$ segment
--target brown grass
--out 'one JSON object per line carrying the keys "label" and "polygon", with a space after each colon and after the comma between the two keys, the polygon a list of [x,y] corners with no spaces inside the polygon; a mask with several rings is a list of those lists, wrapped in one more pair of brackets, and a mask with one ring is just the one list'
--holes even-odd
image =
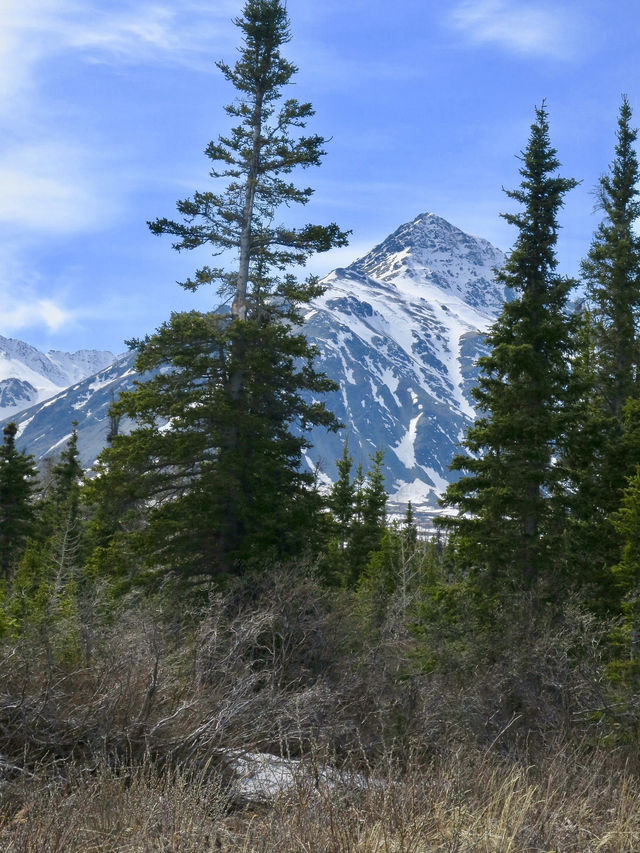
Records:
{"label": "brown grass", "polygon": [[337,786],[303,777],[295,789],[269,805],[235,808],[220,778],[203,771],[195,775],[165,770],[157,773],[151,766],[70,774],[67,778],[55,780],[44,775],[23,782],[19,810],[6,810],[0,821],[0,848],[6,853],[170,853],[204,853],[217,850],[275,853],[472,853],[521,853],[539,851],[565,853],[635,853],[640,847],[640,785],[629,773],[613,768],[611,754],[599,751],[578,753],[560,749],[546,762],[534,768],[469,751],[454,752],[437,765],[398,773],[391,762],[364,786]]}

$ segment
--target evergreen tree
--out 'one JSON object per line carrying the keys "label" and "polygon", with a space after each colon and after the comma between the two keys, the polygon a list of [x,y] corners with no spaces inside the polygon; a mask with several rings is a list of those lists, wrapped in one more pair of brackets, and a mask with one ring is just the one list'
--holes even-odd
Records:
{"label": "evergreen tree", "polygon": [[351,476],[353,461],[348,449],[348,440],[345,439],[342,457],[336,461],[338,475],[327,498],[327,506],[329,510],[323,554],[320,564],[320,570],[326,582],[332,585],[343,584],[348,574],[348,555],[354,517],[356,488]]}
{"label": "evergreen tree", "polygon": [[621,593],[624,616],[622,634],[624,652],[618,663],[621,670],[626,670],[626,675],[633,678],[633,683],[636,688],[640,672],[640,466],[629,480],[623,496],[620,508],[612,517],[615,528],[622,541],[621,558],[619,563],[613,567],[613,577]]}
{"label": "evergreen tree", "polygon": [[84,471],[79,459],[77,426],[78,422],[74,420],[72,433],[60,455],[59,459],[52,469],[52,497],[58,505],[66,504],[72,516],[76,517],[78,512],[80,495],[80,488],[84,475]]}
{"label": "evergreen tree", "polygon": [[35,521],[13,578],[10,603],[13,616],[24,628],[28,623],[52,626],[62,611],[68,612],[70,607],[75,608],[81,569],[81,543],[84,531],[80,510],[81,483],[83,479],[83,470],[78,457],[76,421],[72,433],[57,462],[51,467],[50,480],[36,508]]}
{"label": "evergreen tree", "polygon": [[329,519],[320,568],[327,582],[355,588],[362,578],[372,554],[379,549],[386,530],[386,510],[387,496],[382,469],[384,454],[381,450],[371,456],[371,467],[365,475],[362,463],[358,464],[354,478],[350,477],[353,461],[345,441],[342,457],[336,462],[338,476],[327,499]]}
{"label": "evergreen tree", "polygon": [[557,175],[559,162],[549,140],[548,114],[544,105],[537,110],[527,147],[522,154],[521,186],[506,194],[521,205],[521,212],[502,215],[519,230],[515,245],[503,269],[496,273],[497,280],[512,289],[517,296],[507,304],[488,334],[489,354],[479,360],[480,374],[474,393],[479,416],[469,429],[463,445],[472,455],[456,455],[451,467],[465,475],[447,489],[442,505],[459,509],[459,516],[442,519],[442,525],[452,528],[462,564],[476,571],[486,587],[494,592],[509,582],[517,588],[533,588],[553,571],[562,524],[559,494],[561,474],[554,460],[564,429],[564,405],[568,380],[567,362],[570,349],[570,328],[564,311],[571,282],[556,275],[557,215],[566,194],[577,182]]}
{"label": "evergreen tree", "polygon": [[348,440],[345,440],[342,457],[336,463],[338,476],[331,489],[328,502],[334,521],[336,534],[339,541],[341,550],[345,550],[349,536],[354,513],[355,487],[350,475],[352,470],[353,460],[348,450]]}
{"label": "evergreen tree", "polygon": [[358,583],[366,568],[372,553],[379,548],[386,529],[386,506],[388,497],[384,483],[384,475],[382,469],[384,454],[383,450],[378,450],[371,457],[371,464],[365,479],[361,466],[359,466],[354,486],[355,493],[354,514],[348,551],[349,573],[348,582],[354,586]]}
{"label": "evergreen tree", "polygon": [[597,230],[587,257],[582,266],[591,308],[595,351],[594,377],[605,409],[620,424],[622,417],[622,409],[627,399],[638,394],[637,388],[638,350],[635,318],[640,307],[640,240],[634,232],[634,224],[640,215],[639,182],[640,177],[638,161],[634,146],[637,139],[637,130],[631,127],[631,109],[627,99],[623,97],[619,115],[615,156],[607,174],[601,177],[599,184],[598,201],[604,217]]}
{"label": "evergreen tree", "polygon": [[37,523],[34,534],[37,538],[46,539],[59,527],[61,519],[68,516],[72,524],[76,522],[79,512],[81,485],[84,478],[84,472],[79,460],[78,446],[77,421],[73,421],[72,433],[58,459],[52,463],[37,509]]}
{"label": "evergreen tree", "polygon": [[384,451],[378,450],[371,457],[371,465],[368,471],[364,491],[363,525],[371,542],[378,544],[382,532],[386,525],[386,507],[388,496],[385,486],[383,469]]}
{"label": "evergreen tree", "polygon": [[412,502],[408,500],[407,509],[405,515],[402,531],[402,537],[404,545],[408,549],[413,549],[417,542],[418,536],[418,529],[415,522]]}
{"label": "evergreen tree", "polygon": [[584,313],[580,357],[574,369],[573,383],[578,403],[569,435],[565,457],[572,489],[570,537],[573,561],[583,583],[602,601],[610,599],[613,589],[608,570],[620,558],[619,539],[608,518],[619,506],[625,484],[640,461],[637,445],[625,423],[625,407],[631,399],[639,399],[638,365],[639,355],[636,319],[640,305],[640,241],[633,230],[640,213],[638,158],[634,147],[638,132],[631,127],[631,107],[624,96],[619,115],[615,156],[607,174],[600,179],[598,190],[599,205],[604,215],[582,267],[590,309]]}
{"label": "evergreen tree", "polygon": [[[289,25],[284,0],[246,0],[242,15],[235,21],[244,39],[236,65],[217,64],[238,96],[226,110],[236,125],[206,148],[213,178],[227,182],[222,192],[199,192],[177,204],[182,221],[159,219],[149,224],[153,234],[172,234],[177,251],[205,246],[237,258],[228,268],[204,266],[182,284],[187,290],[213,283],[231,306],[209,313],[189,312],[175,315],[139,347],[138,370],[156,372],[151,380],[122,395],[112,412],[135,419],[139,426],[128,436],[116,435],[103,455],[95,490],[103,520],[101,551],[121,552],[123,539],[153,567],[209,576],[238,569],[241,561],[262,555],[286,556],[304,549],[307,529],[320,502],[310,489],[313,477],[300,471],[306,431],[318,423],[334,429],[338,424],[322,403],[309,401],[336,386],[312,367],[315,353],[299,330],[304,306],[323,291],[313,278],[301,284],[287,271],[313,254],[346,243],[346,234],[335,225],[294,228],[278,223],[278,208],[308,202],[313,190],[299,187],[287,178],[295,170],[320,164],[325,139],[300,133],[313,113],[312,105],[281,97],[297,69],[281,55],[280,48],[290,40]],[[114,502],[128,508],[120,520]]]}
{"label": "evergreen tree", "polygon": [[54,520],[54,525],[49,537],[49,551],[55,568],[56,586],[68,582],[79,565],[80,545],[83,532],[83,521],[80,516],[81,485],[85,476],[79,460],[78,447],[77,422],[74,422],[71,436],[52,470],[52,481],[50,494],[47,501]]}
{"label": "evergreen tree", "polygon": [[0,450],[0,579],[9,580],[13,573],[33,526],[34,516],[34,497],[36,489],[36,470],[33,457],[17,450],[15,443],[17,428],[15,423],[11,422],[3,428],[3,444]]}

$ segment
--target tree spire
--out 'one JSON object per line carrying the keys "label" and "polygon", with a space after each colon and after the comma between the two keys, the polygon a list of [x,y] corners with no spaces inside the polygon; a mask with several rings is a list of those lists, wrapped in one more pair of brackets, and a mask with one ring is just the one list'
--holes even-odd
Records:
{"label": "tree spire", "polygon": [[550,141],[546,105],[536,109],[527,146],[521,155],[521,186],[505,194],[520,204],[520,211],[503,215],[518,231],[515,244],[505,264],[495,277],[517,295],[508,303],[486,337],[491,352],[479,360],[481,371],[474,393],[479,416],[469,429],[463,445],[472,455],[456,455],[451,467],[466,474],[448,488],[442,504],[458,508],[460,515],[440,522],[454,531],[463,561],[493,588],[504,585],[505,577],[518,587],[532,587],[547,575],[554,538],[555,499],[559,476],[554,456],[562,433],[562,412],[568,380],[567,360],[570,347],[569,327],[564,311],[571,282],[556,275],[557,216],[566,193],[578,182],[558,175],[559,162]]}

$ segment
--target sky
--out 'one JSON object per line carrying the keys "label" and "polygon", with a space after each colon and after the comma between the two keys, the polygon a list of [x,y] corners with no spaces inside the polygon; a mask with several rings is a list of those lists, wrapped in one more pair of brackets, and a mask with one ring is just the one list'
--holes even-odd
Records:
{"label": "sky", "polygon": [[[211,289],[188,294],[176,284],[208,260],[206,255],[172,251],[170,236],[153,236],[145,223],[158,217],[176,218],[175,201],[214,187],[204,147],[231,126],[222,107],[236,96],[214,62],[235,62],[240,33],[231,20],[241,12],[243,0],[0,0],[0,335],[20,338],[42,349],[127,349],[123,341],[153,332],[173,311],[214,307],[218,299]],[[559,270],[575,276],[599,220],[593,191],[612,159],[620,97],[625,92],[640,126],[640,8],[634,0],[393,0],[288,0],[292,39],[282,52],[300,68],[287,95],[313,103],[316,112],[307,129],[330,139],[321,167],[304,172],[302,183],[316,190],[302,217],[307,222],[335,222],[352,232],[350,246],[314,257],[306,270],[320,276],[363,255],[399,226],[428,210],[508,251],[516,234],[499,214],[514,207],[503,191],[519,184],[517,155],[526,145],[535,107],[545,101],[563,175],[581,180],[560,213]]]}

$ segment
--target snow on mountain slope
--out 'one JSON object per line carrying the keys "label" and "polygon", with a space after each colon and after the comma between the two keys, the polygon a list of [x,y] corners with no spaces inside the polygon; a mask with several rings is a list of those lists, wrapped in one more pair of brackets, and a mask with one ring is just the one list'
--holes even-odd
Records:
{"label": "snow on mountain slope", "polygon": [[[474,415],[470,390],[477,377],[476,359],[484,350],[484,334],[509,295],[494,280],[493,269],[504,264],[504,255],[485,240],[467,234],[434,214],[422,214],[396,231],[364,257],[347,268],[333,271],[323,281],[328,290],[309,309],[303,331],[319,351],[317,366],[340,384],[339,390],[326,396],[326,402],[346,427],[336,435],[317,428],[309,435],[313,445],[304,460],[327,483],[336,476],[335,461],[341,456],[345,435],[356,466],[361,460],[366,470],[370,454],[380,447],[385,451],[386,483],[393,500],[427,507],[436,505],[437,497],[453,477],[447,467]],[[108,408],[111,398],[135,380],[132,353],[92,377],[78,382],[45,403],[30,408],[16,418],[20,428],[20,444],[40,458],[57,452],[70,432],[72,420],[78,419],[79,448],[83,464],[90,465],[104,445],[109,428]],[[61,357],[52,367],[62,370],[67,364]]]}
{"label": "snow on mountain slope", "polygon": [[104,351],[83,350],[73,353],[54,351],[44,354],[32,346],[22,341],[0,336],[0,420],[4,421],[27,407],[52,397],[73,383],[83,379],[112,363],[115,357],[112,353]]}
{"label": "snow on mountain slope", "polygon": [[380,447],[385,450],[387,488],[396,501],[433,506],[452,475],[447,468],[474,413],[470,391],[477,375],[475,361],[484,350],[483,337],[509,295],[494,281],[493,270],[504,263],[504,254],[484,240],[468,235],[434,214],[423,214],[403,226],[363,258],[344,269],[337,269],[323,280],[328,289],[308,314],[304,332],[320,351],[319,365],[342,386],[326,401],[347,428],[338,436],[315,430],[308,462],[319,466],[329,479],[335,477],[335,460],[340,456],[345,433],[356,465],[361,460],[366,468],[370,454]]}
{"label": "snow on mountain slope", "polygon": [[111,403],[121,391],[130,387],[138,375],[134,369],[135,353],[127,353],[116,358],[114,362],[97,373],[70,386],[50,399],[29,408],[13,418],[18,426],[17,444],[20,449],[24,448],[38,459],[54,456],[62,450],[72,431],[74,421],[78,422],[78,447],[81,464],[87,468],[92,466],[99,452],[105,445],[110,426],[108,410]]}

